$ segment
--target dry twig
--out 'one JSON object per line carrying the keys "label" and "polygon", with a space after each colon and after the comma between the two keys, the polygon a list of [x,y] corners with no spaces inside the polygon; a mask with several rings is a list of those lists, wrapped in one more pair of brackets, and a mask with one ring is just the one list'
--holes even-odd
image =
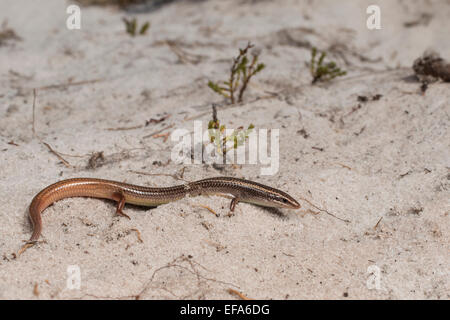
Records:
{"label": "dry twig", "polygon": [[49,151],[57,156],[67,168],[71,168],[72,166],[69,162],[64,159],[59,152],[55,151],[50,145],[45,142],[41,142],[49,149]]}

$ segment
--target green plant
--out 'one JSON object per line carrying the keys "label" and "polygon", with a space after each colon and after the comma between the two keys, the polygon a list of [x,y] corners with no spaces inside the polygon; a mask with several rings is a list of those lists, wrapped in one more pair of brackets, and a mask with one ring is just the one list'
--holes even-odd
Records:
{"label": "green plant", "polygon": [[225,97],[230,99],[231,104],[235,104],[235,92],[238,91],[237,102],[242,102],[243,95],[251,78],[266,67],[264,63],[258,63],[259,52],[251,52],[252,57],[250,60],[247,56],[250,49],[254,46],[249,42],[244,49],[239,49],[239,55],[234,59],[230,71],[229,81],[221,81],[216,83],[211,81],[208,82],[208,87],[212,89],[215,92]]}
{"label": "green plant", "polygon": [[212,106],[213,112],[213,119],[209,121],[208,126],[208,131],[211,143],[215,144],[217,152],[225,156],[229,149],[227,149],[227,143],[230,141],[234,142],[232,148],[235,149],[244,144],[249,135],[254,128],[254,124],[250,124],[247,129],[243,130],[243,126],[233,131],[230,135],[226,136],[226,126],[221,124],[217,117],[217,112],[215,104]]}
{"label": "green plant", "polygon": [[325,52],[321,52],[319,59],[316,62],[316,58],[318,51],[314,46],[311,51],[310,72],[313,78],[312,83],[313,85],[318,81],[328,81],[340,76],[346,75],[346,72],[337,67],[336,63],[333,61],[324,64],[324,61],[326,54]]}
{"label": "green plant", "polygon": [[147,22],[141,26],[138,33],[137,32],[138,28],[137,19],[135,18],[129,20],[126,18],[124,18],[122,19],[125,24],[126,30],[127,33],[134,37],[134,36],[138,34],[140,35],[144,35],[147,31],[150,26],[150,22]]}

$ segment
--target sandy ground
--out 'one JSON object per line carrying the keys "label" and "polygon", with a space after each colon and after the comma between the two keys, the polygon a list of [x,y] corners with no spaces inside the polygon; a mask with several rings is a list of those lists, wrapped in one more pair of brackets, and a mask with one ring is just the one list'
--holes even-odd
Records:
{"label": "sandy ground", "polygon": [[[69,30],[65,27],[67,2],[59,0],[32,1],[6,0],[0,1],[0,22],[6,20],[19,39],[10,39],[0,45],[0,299],[49,299],[133,298],[152,299],[233,299],[230,288],[256,299],[449,299],[449,284],[450,92],[448,83],[433,83],[424,95],[419,92],[420,84],[412,76],[411,63],[430,47],[450,60],[450,1],[218,1],[176,2],[152,11],[133,15],[112,7],[82,7],[82,30]],[[304,214],[307,209],[319,211],[302,200],[302,213],[282,209],[282,215],[248,204],[239,204],[234,216],[227,216],[229,200],[218,197],[189,198],[153,209],[125,206],[131,221],[114,215],[114,203],[98,199],[74,198],[63,200],[45,210],[42,242],[17,257],[18,250],[32,232],[26,209],[34,195],[48,184],[70,177],[100,177],[149,186],[167,186],[181,183],[168,176],[150,176],[143,173],[178,174],[183,166],[185,180],[223,175],[249,178],[284,190],[297,199],[305,199],[348,223],[323,212]],[[169,161],[174,143],[161,137],[144,137],[173,124],[162,134],[181,128],[193,131],[193,118],[201,120],[205,128],[211,117],[211,103],[222,103],[218,118],[231,129],[252,124],[257,128],[280,129],[280,170],[273,176],[260,175],[260,165],[229,166],[220,171],[209,165],[180,165]],[[261,49],[260,60],[268,66],[252,80],[243,104],[230,107],[206,86],[207,81],[226,78],[231,59],[249,39]],[[308,67],[311,45],[327,51],[349,73],[329,83],[312,86]],[[152,22],[146,36],[131,37],[124,31],[123,16]],[[366,29],[366,6],[377,3],[381,9],[381,30]],[[81,289],[68,288],[68,266],[77,265],[81,273]],[[104,160],[97,168],[86,168],[94,152],[103,152]],[[33,88],[37,89],[34,136],[32,130]],[[69,167],[48,150],[43,141],[62,154]],[[146,120],[159,118],[170,115],[166,120],[144,126]],[[198,205],[207,205],[220,214],[219,218]],[[368,96],[368,102],[358,102],[357,96]],[[107,130],[136,127],[128,130]]]}

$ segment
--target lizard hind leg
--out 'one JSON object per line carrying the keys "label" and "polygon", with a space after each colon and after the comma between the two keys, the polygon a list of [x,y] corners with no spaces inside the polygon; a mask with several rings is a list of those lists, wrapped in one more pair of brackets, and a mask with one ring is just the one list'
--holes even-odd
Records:
{"label": "lizard hind leg", "polygon": [[233,216],[234,214],[234,212],[236,205],[239,201],[240,200],[236,197],[233,197],[230,204],[230,210],[227,215],[229,217]]}
{"label": "lizard hind leg", "polygon": [[240,200],[236,197],[232,198],[230,205],[230,211],[233,212],[234,212],[234,210],[236,206],[236,205],[239,201]]}
{"label": "lizard hind leg", "polygon": [[121,193],[115,193],[113,196],[113,200],[117,201],[116,213],[117,215],[125,217],[131,220],[131,218],[126,214],[122,211],[124,207],[126,201],[125,196]]}

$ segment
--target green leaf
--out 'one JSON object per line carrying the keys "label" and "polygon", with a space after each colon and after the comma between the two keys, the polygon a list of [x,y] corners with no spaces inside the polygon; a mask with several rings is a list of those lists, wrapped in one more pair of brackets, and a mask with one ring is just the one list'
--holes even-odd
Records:
{"label": "green leaf", "polygon": [[150,26],[150,23],[148,22],[146,22],[141,28],[139,33],[142,35],[144,35]]}
{"label": "green leaf", "polygon": [[219,85],[211,81],[208,82],[208,87],[209,87],[214,91],[220,94],[222,94],[222,90]]}
{"label": "green leaf", "polygon": [[324,52],[322,52],[320,57],[318,61],[318,66],[322,66],[323,61],[326,55],[326,53]]}
{"label": "green leaf", "polygon": [[259,72],[265,68],[265,64],[263,63],[259,63],[256,68],[254,72],[255,75],[257,72]]}

